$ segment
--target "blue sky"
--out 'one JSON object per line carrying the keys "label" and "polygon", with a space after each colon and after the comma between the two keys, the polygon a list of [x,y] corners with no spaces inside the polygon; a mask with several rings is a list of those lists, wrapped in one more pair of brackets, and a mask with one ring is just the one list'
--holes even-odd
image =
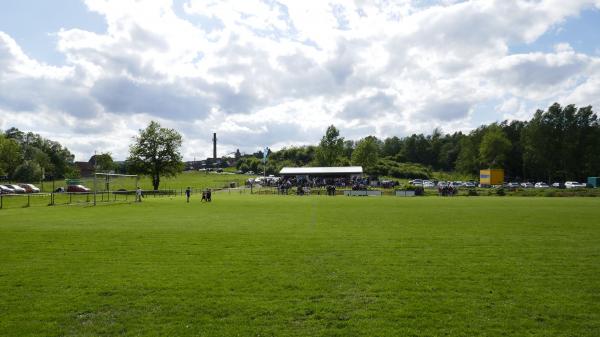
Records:
{"label": "blue sky", "polygon": [[153,119],[184,133],[184,158],[209,156],[212,131],[219,134],[223,154],[238,149],[249,152],[267,146],[273,148],[317,142],[329,124],[337,125],[347,138],[402,136],[441,128],[444,132],[468,131],[481,124],[508,119],[525,119],[553,103],[600,106],[600,0],[425,1],[259,0],[157,0],[153,1],[121,0],[0,1],[0,129],[15,126],[65,143],[82,160],[92,153],[110,151],[118,159],[124,159],[131,137]]}

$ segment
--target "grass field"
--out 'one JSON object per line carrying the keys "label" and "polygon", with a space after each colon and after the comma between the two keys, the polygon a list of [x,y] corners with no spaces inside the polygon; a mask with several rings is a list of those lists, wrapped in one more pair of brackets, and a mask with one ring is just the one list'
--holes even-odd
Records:
{"label": "grass field", "polygon": [[[248,178],[256,177],[257,175],[248,175],[225,173],[211,173],[191,171],[186,171],[174,177],[167,178],[163,177],[161,179],[160,189],[184,189],[188,186],[196,188],[221,188],[228,185],[233,181],[239,186],[243,186]],[[116,178],[113,182],[111,189],[123,188],[132,190],[136,187],[134,178]],[[44,192],[51,192],[53,187],[66,187],[65,179],[54,181],[54,186],[51,181],[44,182],[43,187]],[[140,176],[140,187],[146,190],[152,189],[152,182],[150,178],[146,176]],[[94,182],[93,178],[80,178],[81,183],[87,187],[93,188]],[[100,189],[102,185],[102,181],[98,179],[98,185]],[[42,187],[38,182],[33,182],[38,187]]]}
{"label": "grass field", "polygon": [[0,336],[439,336],[600,336],[600,198],[370,198],[225,195],[217,193],[212,204],[185,203],[183,198],[147,198],[142,204],[117,204],[94,207],[66,206],[0,210]]}

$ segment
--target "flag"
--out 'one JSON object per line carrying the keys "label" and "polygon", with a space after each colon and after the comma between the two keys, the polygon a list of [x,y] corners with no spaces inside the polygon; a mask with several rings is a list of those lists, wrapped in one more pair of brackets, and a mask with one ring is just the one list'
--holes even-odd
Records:
{"label": "flag", "polygon": [[266,163],[268,156],[269,148],[267,147],[265,147],[263,151],[263,163]]}

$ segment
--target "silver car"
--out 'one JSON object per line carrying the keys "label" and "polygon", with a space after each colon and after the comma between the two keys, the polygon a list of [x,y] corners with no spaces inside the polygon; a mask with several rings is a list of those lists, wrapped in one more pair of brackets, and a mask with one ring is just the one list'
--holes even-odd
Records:
{"label": "silver car", "polygon": [[13,189],[9,187],[4,185],[0,185],[0,194],[11,194],[15,193],[14,189]]}
{"label": "silver car", "polygon": [[26,193],[26,190],[18,185],[13,184],[11,185],[6,185],[6,186],[14,191],[13,193],[19,194],[23,194]]}

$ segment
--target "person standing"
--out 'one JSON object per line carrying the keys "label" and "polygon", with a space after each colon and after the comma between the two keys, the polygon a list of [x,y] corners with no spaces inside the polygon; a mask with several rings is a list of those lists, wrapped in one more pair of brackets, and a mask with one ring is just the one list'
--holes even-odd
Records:
{"label": "person standing", "polygon": [[187,201],[187,203],[189,203],[191,194],[191,188],[189,187],[187,187],[185,192]]}
{"label": "person standing", "polygon": [[136,202],[142,202],[142,191],[140,187],[138,186],[136,190]]}

